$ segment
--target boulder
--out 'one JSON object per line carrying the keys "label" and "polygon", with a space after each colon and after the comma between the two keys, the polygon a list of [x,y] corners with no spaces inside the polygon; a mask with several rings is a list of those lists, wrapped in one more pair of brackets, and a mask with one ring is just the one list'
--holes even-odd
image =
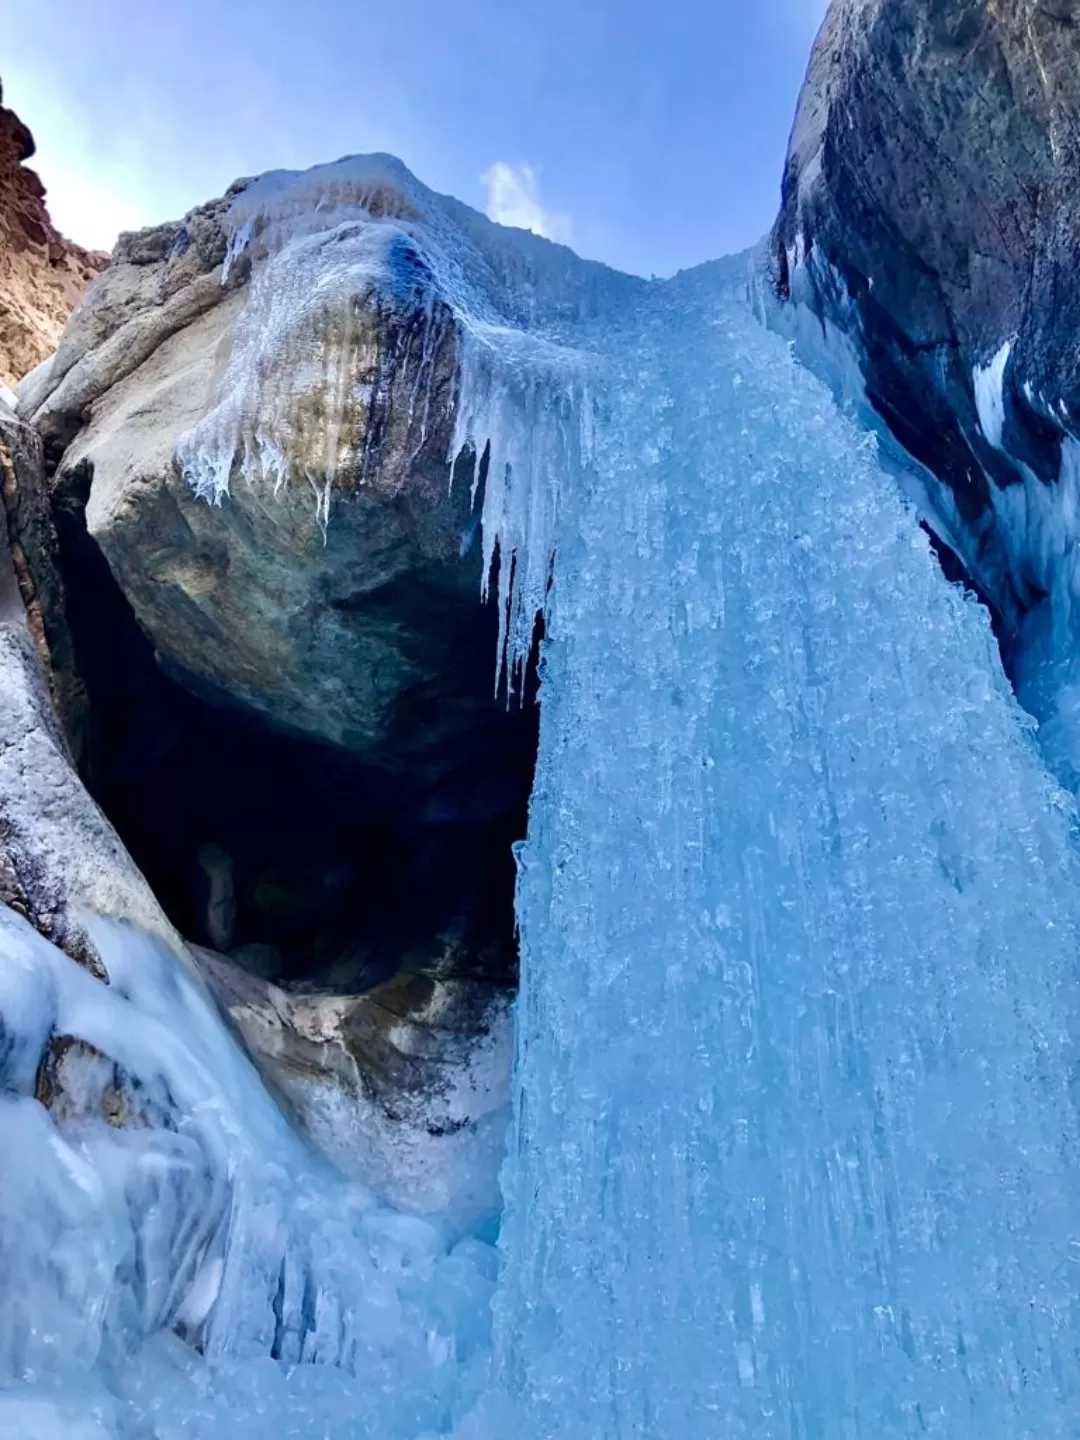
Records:
{"label": "boulder", "polygon": [[86,492],[86,524],[165,668],[187,687],[217,703],[242,707],[280,729],[343,747],[393,771],[443,776],[448,751],[498,713],[495,698],[497,616],[479,605],[482,573],[493,557],[480,546],[477,459],[462,430],[462,286],[467,285],[493,334],[525,321],[499,298],[521,293],[520,271],[535,269],[537,305],[557,289],[556,307],[582,287],[579,272],[607,273],[530,234],[503,232],[466,208],[429,192],[389,157],[367,157],[305,176],[246,182],[177,223],[121,238],[108,269],[76,312],[52,361],[20,387],[20,413],[40,430],[63,493]]}
{"label": "boulder", "polygon": [[[587,444],[589,356],[564,347],[597,308],[642,282],[608,272],[530,234],[505,230],[424,187],[389,157],[358,157],[307,173],[246,180],[176,223],[120,238],[109,267],[71,318],[54,356],[18,386],[19,425],[34,449],[33,474],[12,489],[12,538],[24,551],[24,586],[12,583],[13,614],[42,592],[38,652],[21,618],[21,654],[60,676],[59,656],[70,641],[72,688],[83,687],[85,725],[64,723],[81,772],[184,936],[213,945],[198,964],[267,1080],[318,1148],[405,1207],[452,1212],[465,1225],[494,1213],[508,1098],[509,1002],[516,980],[513,842],[522,836],[536,748],[536,711],[495,696],[503,645],[510,644],[521,677],[547,584],[559,488]],[[64,853],[42,795],[4,790],[8,723],[0,708],[0,814],[25,812],[27,836],[63,895],[184,947],[70,766],[59,726],[52,726],[59,817],[71,853]],[[56,1034],[38,1089],[70,1114],[99,1113],[112,1123],[149,1123],[114,1056]],[[86,844],[69,815],[94,814],[102,834]],[[480,603],[498,549],[498,605]],[[94,846],[118,848],[111,870]],[[110,895],[123,873],[135,891]]]}

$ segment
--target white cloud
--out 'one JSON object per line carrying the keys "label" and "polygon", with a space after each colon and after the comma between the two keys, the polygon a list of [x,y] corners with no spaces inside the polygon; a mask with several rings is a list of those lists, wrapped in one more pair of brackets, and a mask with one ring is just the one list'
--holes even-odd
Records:
{"label": "white cloud", "polygon": [[488,217],[499,224],[529,230],[543,237],[563,243],[570,243],[572,229],[570,216],[549,211],[541,204],[538,179],[531,165],[525,163],[513,164],[496,160],[481,178],[488,191],[486,211]]}

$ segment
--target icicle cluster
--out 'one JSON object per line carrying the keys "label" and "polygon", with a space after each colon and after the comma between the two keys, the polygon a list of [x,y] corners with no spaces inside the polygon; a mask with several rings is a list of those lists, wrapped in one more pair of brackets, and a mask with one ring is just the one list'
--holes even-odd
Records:
{"label": "icicle cluster", "polygon": [[568,480],[579,477],[590,460],[594,412],[588,365],[580,355],[516,330],[472,324],[462,332],[459,397],[450,463],[467,447],[474,453],[474,505],[486,450],[487,470],[482,504],[483,562],[483,599],[487,599],[492,575],[496,575],[500,623],[496,668],[496,688],[505,675],[510,690],[521,679],[531,651],[535,622],[546,606],[561,503]]}

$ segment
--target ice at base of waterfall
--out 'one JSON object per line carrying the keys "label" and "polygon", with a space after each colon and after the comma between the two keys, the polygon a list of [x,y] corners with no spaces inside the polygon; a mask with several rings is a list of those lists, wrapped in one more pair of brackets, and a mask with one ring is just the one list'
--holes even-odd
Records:
{"label": "ice at base of waterfall", "polygon": [[[263,1440],[270,1419],[276,1437],[356,1433],[358,1425],[388,1439],[448,1430],[484,1383],[495,1253],[478,1239],[455,1239],[439,1220],[391,1211],[306,1152],[222,1022],[202,985],[162,943],[114,923],[97,922],[92,932],[111,979],[103,986],[6,909],[0,909],[0,1125],[5,1157],[0,1183],[0,1437],[36,1440],[76,1434],[173,1440]],[[43,1076],[53,1090],[51,1115],[33,1095]]]}

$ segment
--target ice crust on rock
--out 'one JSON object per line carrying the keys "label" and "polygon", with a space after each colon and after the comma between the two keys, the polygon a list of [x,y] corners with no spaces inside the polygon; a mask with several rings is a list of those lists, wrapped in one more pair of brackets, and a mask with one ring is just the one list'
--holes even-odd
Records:
{"label": "ice crust on rock", "polygon": [[[493,1238],[501,1208],[499,1173],[505,1153],[513,1046],[513,1017],[511,999],[500,992],[488,997],[477,1029],[454,1033],[464,1006],[478,1000],[453,981],[435,981],[428,1003],[411,1011],[409,1022],[387,1032],[386,1038],[402,1057],[424,1058],[429,1083],[417,1091],[405,1084],[380,1095],[349,1049],[356,997],[287,991],[253,976],[213,952],[193,947],[199,968],[257,1060],[261,1072],[318,1151],[345,1174],[360,1181],[388,1206],[421,1215],[436,1215],[452,1235],[485,1234]],[[428,1046],[431,1031],[455,1034],[440,1047],[440,1062],[433,1066]],[[304,1064],[304,1049],[309,1046],[323,1057],[317,1069]]]}
{"label": "ice crust on rock", "polygon": [[[215,405],[177,445],[177,462],[197,495],[220,504],[238,479],[279,491],[284,484],[309,484],[321,526],[330,525],[336,486],[366,483],[379,457],[367,453],[366,415],[380,396],[353,374],[358,347],[371,342],[371,316],[378,311],[405,323],[405,336],[386,369],[385,384],[398,372],[414,375],[409,413],[418,416],[421,444],[435,418],[431,413],[436,358],[450,331],[459,354],[448,473],[463,450],[473,455],[473,497],[478,503],[481,468],[487,474],[480,513],[484,542],[484,597],[497,567],[500,614],[499,672],[519,673],[527,658],[534,620],[546,593],[563,477],[578,473],[593,433],[594,323],[644,284],[523,232],[503,229],[458,202],[432,193],[391,156],[356,156],[306,172],[274,172],[247,185],[233,200],[225,223],[230,237],[223,273],[225,281],[241,262],[251,265],[250,298],[235,330]],[[317,436],[303,415],[313,396],[319,396]]]}
{"label": "ice crust on rock", "polygon": [[972,379],[976,408],[983,431],[988,441],[996,448],[1001,448],[1003,437],[1005,413],[1004,398],[1004,377],[1012,351],[1012,341],[1003,344],[986,366],[975,366]]}

